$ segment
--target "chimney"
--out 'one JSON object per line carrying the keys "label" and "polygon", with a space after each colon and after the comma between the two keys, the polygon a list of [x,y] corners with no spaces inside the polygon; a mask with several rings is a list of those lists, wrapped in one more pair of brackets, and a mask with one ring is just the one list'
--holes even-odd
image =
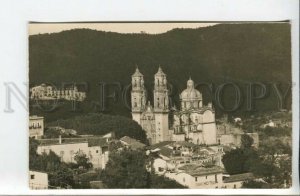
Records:
{"label": "chimney", "polygon": [[62,142],[62,139],[60,134],[59,136],[59,144],[63,143]]}

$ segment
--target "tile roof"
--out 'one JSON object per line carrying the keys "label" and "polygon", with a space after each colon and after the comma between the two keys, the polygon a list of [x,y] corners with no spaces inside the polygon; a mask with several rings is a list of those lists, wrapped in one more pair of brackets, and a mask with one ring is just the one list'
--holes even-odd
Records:
{"label": "tile roof", "polygon": [[120,141],[131,147],[133,149],[137,149],[144,148],[146,145],[140,142],[139,141],[128,136],[123,136],[125,137],[120,138]]}
{"label": "tile roof", "polygon": [[[103,138],[102,136],[94,136],[90,137],[86,137],[70,138],[62,138],[62,144],[80,143],[88,142],[88,146],[108,146],[107,138]],[[59,140],[58,138],[54,138],[52,139],[40,139],[38,140],[41,146],[42,145],[57,145],[59,144]]]}
{"label": "tile roof", "polygon": [[254,179],[254,175],[251,173],[242,173],[244,174],[239,174],[231,175],[223,180],[225,184],[226,183],[232,182],[243,181],[253,179]]}
{"label": "tile roof", "polygon": [[161,147],[159,153],[160,154],[166,157],[170,157],[172,155],[173,151],[174,150],[167,147],[163,146],[165,147]]}
{"label": "tile roof", "polygon": [[166,146],[175,142],[176,141],[165,141],[158,143],[154,144],[149,147],[152,151],[153,150],[157,148],[160,148]]}
{"label": "tile roof", "polygon": [[172,145],[174,146],[178,145],[186,147],[194,147],[198,145],[195,144],[190,142],[184,141],[179,141],[177,142],[176,142]]}
{"label": "tile roof", "polygon": [[177,169],[182,170],[184,170],[182,171],[192,176],[200,176],[212,174],[223,173],[224,171],[224,169],[218,166],[208,167],[204,167],[200,165],[192,164],[188,164],[183,166]]}

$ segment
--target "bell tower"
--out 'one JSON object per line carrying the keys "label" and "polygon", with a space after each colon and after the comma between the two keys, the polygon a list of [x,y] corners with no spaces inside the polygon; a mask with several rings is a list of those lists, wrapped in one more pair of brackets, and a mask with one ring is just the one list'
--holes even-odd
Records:
{"label": "bell tower", "polygon": [[162,71],[161,67],[159,67],[158,72],[155,74],[154,79],[154,109],[155,116],[156,132],[156,143],[170,140],[169,129],[169,124],[168,120],[169,120],[168,116],[169,112],[169,99],[168,94],[167,83],[166,74]]}
{"label": "bell tower", "polygon": [[138,68],[137,67],[135,72],[132,76],[132,80],[131,103],[132,117],[137,123],[141,124],[141,116],[146,104],[146,91],[144,85],[144,80],[143,76],[140,72]]}

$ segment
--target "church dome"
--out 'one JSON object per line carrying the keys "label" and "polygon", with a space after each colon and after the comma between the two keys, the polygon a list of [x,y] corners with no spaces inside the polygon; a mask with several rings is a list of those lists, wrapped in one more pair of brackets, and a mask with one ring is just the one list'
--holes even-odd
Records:
{"label": "church dome", "polygon": [[180,96],[181,101],[182,100],[187,100],[185,101],[192,100],[202,100],[202,95],[198,90],[194,88],[194,83],[192,79],[191,81],[191,77],[187,82],[187,88],[183,91],[182,92]]}

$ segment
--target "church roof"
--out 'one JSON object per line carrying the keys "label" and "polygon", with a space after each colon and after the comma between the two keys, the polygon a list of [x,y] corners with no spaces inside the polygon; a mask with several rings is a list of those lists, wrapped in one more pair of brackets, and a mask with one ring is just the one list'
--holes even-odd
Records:
{"label": "church roof", "polygon": [[166,75],[162,70],[160,66],[159,65],[158,72],[154,75],[157,76],[165,76]]}
{"label": "church roof", "polygon": [[192,108],[185,110],[179,111],[175,111],[175,114],[183,114],[192,113],[196,113],[203,114],[205,111],[210,110],[212,112],[214,112],[214,110],[210,107],[205,106],[201,108]]}
{"label": "church roof", "polygon": [[143,75],[139,70],[137,66],[135,72],[132,76],[143,76]]}
{"label": "church roof", "polygon": [[189,80],[187,82],[187,88],[185,90],[184,89],[180,95],[180,99],[184,101],[201,100],[202,100],[202,95],[198,90],[194,88],[194,83],[192,79],[190,77]]}

